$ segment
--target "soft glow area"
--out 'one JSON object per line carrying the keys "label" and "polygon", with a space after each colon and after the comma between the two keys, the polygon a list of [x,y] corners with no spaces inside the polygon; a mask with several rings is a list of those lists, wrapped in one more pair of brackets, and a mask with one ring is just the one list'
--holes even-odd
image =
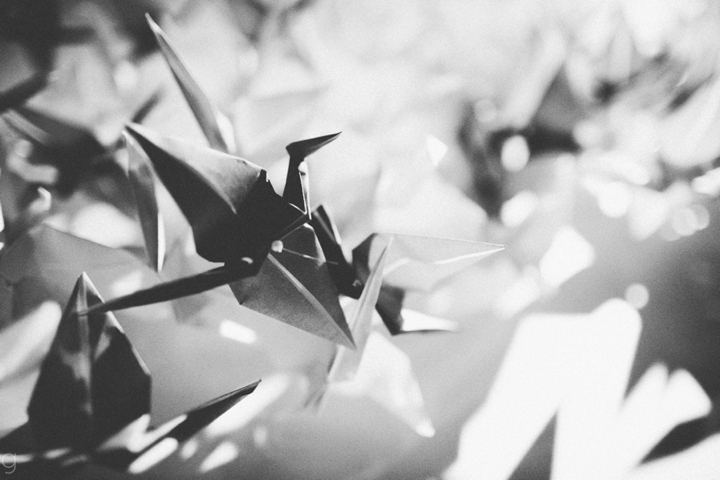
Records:
{"label": "soft glow area", "polygon": [[[54,302],[48,301],[40,305],[26,316],[3,330],[3,334],[0,338],[0,384],[22,371],[38,369],[54,338],[62,314],[60,305]],[[0,425],[6,423],[0,420]]]}
{"label": "soft glow area", "polygon": [[506,140],[502,145],[501,154],[501,162],[504,168],[511,172],[517,172],[526,167],[530,157],[530,150],[524,137],[520,135],[514,135]]}
{"label": "soft glow area", "polygon": [[632,200],[632,193],[630,188],[627,184],[618,181],[604,184],[599,187],[597,191],[597,199],[600,210],[607,216],[611,218],[619,218],[625,215],[629,210]]}
{"label": "soft glow area", "polygon": [[661,228],[666,222],[671,210],[671,205],[666,196],[662,192],[658,192],[650,189],[640,188],[635,190],[634,195],[634,199],[627,216],[628,225],[630,232],[634,239],[638,241],[647,239]]}
{"label": "soft glow area", "polygon": [[157,243],[158,267],[158,271],[162,270],[167,252],[166,249],[166,234],[164,221],[160,212],[158,212],[157,219]]}
{"label": "soft glow area", "polygon": [[260,425],[253,430],[253,440],[255,444],[258,448],[263,448],[268,443],[269,433],[267,427],[263,425]]}
{"label": "soft glow area", "polygon": [[226,441],[218,445],[203,461],[199,468],[200,473],[206,473],[214,469],[231,462],[237,458],[238,458],[240,452],[236,444]]}
{"label": "soft glow area", "polygon": [[113,296],[117,297],[135,292],[136,291],[142,289],[143,285],[143,273],[140,269],[127,272],[126,274],[118,277],[114,280],[110,287]]}
{"label": "soft glow area", "polygon": [[70,232],[98,243],[115,248],[120,248],[135,244],[136,239],[140,238],[139,227],[135,220],[123,214],[111,205],[103,203],[91,203],[79,210],[73,219],[70,228]]}
{"label": "soft glow area", "polygon": [[574,229],[569,226],[564,226],[558,230],[548,250],[540,260],[539,268],[542,279],[549,285],[553,287],[558,287],[578,273],[592,266],[595,260],[595,252],[591,244]]}
{"label": "soft glow area", "polygon": [[704,11],[707,5],[697,0],[635,0],[622,3],[627,21],[632,29],[636,46],[642,54],[649,57],[659,55],[667,39],[675,31],[680,21],[689,21]]}
{"label": "soft glow area", "polygon": [[221,336],[248,345],[255,343],[257,340],[257,335],[255,331],[245,326],[231,320],[222,320],[219,326],[219,332]]}
{"label": "soft glow area", "polygon": [[641,284],[634,283],[628,286],[625,293],[625,300],[631,305],[638,310],[640,310],[648,304],[649,300],[649,292],[646,286]]}
{"label": "soft glow area", "polygon": [[672,226],[675,232],[681,236],[689,236],[705,228],[709,225],[710,217],[709,213],[706,207],[700,204],[696,204],[678,210],[673,213],[671,220]]}
{"label": "soft glow area", "polygon": [[103,443],[99,449],[100,451],[107,450],[112,450],[118,448],[126,448],[133,452],[139,452],[148,444],[147,440],[146,433],[150,424],[150,414],[144,414],[115,434]]}
{"label": "soft glow area", "polygon": [[399,418],[410,427],[419,435],[425,437],[432,437],[435,431],[430,418],[425,409],[423,397],[418,383],[414,376],[411,363],[408,356],[380,334],[373,332],[369,337],[354,380],[335,383],[330,385],[330,391],[335,394],[357,397],[362,396],[369,397]]}
{"label": "soft glow area", "polygon": [[165,423],[159,427],[148,432],[144,435],[133,437],[133,442],[128,445],[128,449],[133,452],[139,452],[151,445],[156,441],[166,435],[182,423],[187,419],[187,414],[183,414]]}
{"label": "soft glow area", "polygon": [[720,195],[720,168],[716,168],[711,170],[703,175],[694,178],[691,183],[691,187],[695,192],[713,197]]}
{"label": "soft glow area", "polygon": [[447,331],[456,331],[460,328],[456,321],[436,317],[417,311],[405,308],[403,308],[401,314],[404,320],[404,326],[412,331],[420,331],[441,328]]}
{"label": "soft glow area", "polygon": [[716,480],[720,469],[720,435],[716,434],[697,444],[685,450],[671,456],[655,460],[639,466],[626,477],[627,480]]}
{"label": "soft glow area", "polygon": [[502,318],[510,318],[524,309],[541,296],[541,287],[537,272],[533,269],[527,269],[524,273],[505,290],[497,300],[493,306],[494,311]]}
{"label": "soft glow area", "polygon": [[[599,394],[586,413],[596,416],[602,402],[610,403],[603,408],[616,408],[621,399],[640,332],[640,319],[636,311],[624,302],[611,299],[589,315],[538,314],[526,317],[520,324],[485,403],[471,418],[462,430],[458,458],[445,475],[450,480],[480,478],[487,480],[507,480],[557,411],[567,403],[569,408],[580,399],[582,408],[589,408],[585,401],[593,395]],[[556,441],[559,446],[562,440],[558,431]],[[574,441],[582,443],[581,438],[574,437]]]}
{"label": "soft glow area", "polygon": [[138,474],[146,471],[171,455],[178,447],[178,441],[173,438],[165,438],[133,462],[128,468],[128,472],[132,474]]}
{"label": "soft glow area", "polygon": [[209,438],[216,438],[244,428],[270,406],[287,394],[293,384],[291,375],[278,374],[263,379],[254,392],[209,425],[204,431]]}
{"label": "soft glow area", "polygon": [[426,146],[429,157],[433,166],[437,167],[442,159],[446,154],[449,147],[443,142],[436,137],[432,135],[428,135],[426,139]]}
{"label": "soft glow area", "polygon": [[638,186],[646,185],[650,182],[651,178],[647,165],[637,156],[627,152],[615,150],[605,151],[592,149],[581,154],[579,158],[581,166],[588,172],[595,172],[601,175],[622,180]]}
{"label": "soft glow area", "polygon": [[502,223],[508,227],[513,228],[520,226],[526,220],[536,211],[539,203],[539,198],[533,191],[525,190],[514,196],[503,204],[501,212],[501,217]]}
{"label": "soft glow area", "polygon": [[43,455],[44,458],[49,459],[56,459],[60,458],[65,455],[69,454],[72,450],[68,448],[57,448],[59,449],[54,449],[47,452]]}
{"label": "soft glow area", "polygon": [[189,459],[198,451],[199,447],[199,443],[194,437],[185,443],[182,447],[180,451],[180,456],[185,460]]}
{"label": "soft glow area", "polygon": [[647,370],[625,399],[626,391],[640,333],[641,321],[637,311],[627,303],[619,300],[609,300],[589,315],[541,314],[526,317],[521,323],[486,402],[471,418],[462,431],[458,459],[445,474],[448,479],[482,478],[486,480],[507,480],[553,417],[557,415],[551,480],[574,480],[579,479],[618,480],[627,478],[652,448],[677,425],[707,415],[711,408],[710,400],[697,382],[687,371],[681,370],[669,374],[665,366],[657,364]]}

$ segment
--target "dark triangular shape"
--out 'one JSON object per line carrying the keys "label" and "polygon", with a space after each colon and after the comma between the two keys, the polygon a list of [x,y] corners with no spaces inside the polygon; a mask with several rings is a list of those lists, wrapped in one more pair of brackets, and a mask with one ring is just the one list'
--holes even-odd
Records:
{"label": "dark triangular shape", "polygon": [[42,450],[68,447],[82,451],[87,450],[137,418],[149,412],[150,392],[150,378],[146,368],[111,313],[103,313],[79,316],[76,312],[101,302],[99,295],[87,276],[82,275],[78,280],[62,318],[55,338],[42,367],[28,407],[29,424],[38,447]]}

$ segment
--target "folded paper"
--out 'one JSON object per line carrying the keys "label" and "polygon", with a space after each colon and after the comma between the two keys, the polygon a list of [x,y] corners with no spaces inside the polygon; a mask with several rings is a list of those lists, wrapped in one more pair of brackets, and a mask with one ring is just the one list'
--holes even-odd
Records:
{"label": "folded paper", "polygon": [[78,312],[102,301],[97,291],[84,273],[78,280],[63,314],[50,350],[43,363],[28,406],[28,422],[14,430],[0,440],[0,451],[13,453],[21,464],[31,464],[30,468],[59,468],[89,461],[136,473],[150,467],[171,453],[170,449],[157,447],[170,443],[176,446],[190,438],[254,390],[258,383],[249,385],[216,399],[173,420],[153,431],[147,431],[150,408],[150,374],[113,315],[107,311],[78,316]]}

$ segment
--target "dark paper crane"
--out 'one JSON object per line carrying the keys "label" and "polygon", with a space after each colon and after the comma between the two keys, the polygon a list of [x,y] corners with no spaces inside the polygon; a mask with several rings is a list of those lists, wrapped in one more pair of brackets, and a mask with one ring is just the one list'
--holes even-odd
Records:
{"label": "dark paper crane", "polygon": [[[139,126],[129,126],[128,131],[132,138],[131,149],[136,142],[151,161],[154,170],[171,194],[190,224],[198,254],[210,262],[224,263],[221,267],[196,275],[168,282],[97,306],[96,310],[114,310],[179,298],[228,284],[242,305],[337,343],[352,347],[353,341],[322,258],[320,248],[311,229],[304,226],[309,216],[301,186],[283,196],[276,194],[263,169],[245,160],[214,150],[159,136]],[[299,165],[305,157],[333,139],[329,136],[295,143],[289,147],[294,156],[288,175],[300,183]],[[152,202],[152,195],[144,195],[148,199]]]}
{"label": "dark paper crane", "polygon": [[18,472],[43,474],[67,467],[90,462],[133,473],[143,472],[171,454],[178,445],[190,438],[252,392],[257,387],[257,382],[228,393],[184,414],[154,430],[148,430],[150,419],[150,374],[111,312],[99,312],[81,316],[76,313],[103,301],[87,276],[83,274],[78,280],[63,315],[49,352],[43,363],[27,411],[29,421],[0,439],[0,452],[12,452],[18,463]]}
{"label": "dark paper crane", "polygon": [[[152,181],[147,180],[153,169],[173,196],[191,225],[198,254],[209,261],[222,262],[225,266],[198,276],[173,282],[147,293],[141,292],[121,303],[113,302],[115,309],[184,296],[227,283],[241,305],[342,345],[353,347],[353,341],[317,239],[312,228],[306,224],[310,217],[305,158],[336,139],[339,134],[328,135],[292,143],[286,147],[290,157],[284,194],[278,197],[265,177],[265,171],[249,162],[229,155],[228,143],[224,141],[217,120],[218,113],[194,80],[158,26],[148,17],[148,22],[170,69],[213,150],[206,150],[159,137],[139,127],[129,127],[126,137],[129,154],[129,178],[137,203],[149,259],[156,270],[161,268],[163,244],[159,234],[161,229]],[[190,184],[199,186],[189,191]]]}

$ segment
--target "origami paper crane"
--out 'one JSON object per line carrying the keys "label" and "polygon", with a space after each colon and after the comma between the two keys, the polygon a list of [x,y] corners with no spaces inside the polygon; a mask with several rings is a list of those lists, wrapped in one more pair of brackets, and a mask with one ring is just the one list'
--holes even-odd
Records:
{"label": "origami paper crane", "polygon": [[337,299],[337,295],[312,229],[302,226],[308,219],[307,195],[302,186],[301,164],[305,157],[334,139],[337,135],[325,136],[294,143],[288,146],[291,158],[288,174],[290,187],[281,198],[267,180],[265,171],[250,162],[213,150],[158,136],[138,126],[131,126],[127,130],[153,163],[156,172],[180,207],[191,226],[198,254],[210,262],[221,262],[225,265],[197,275],[176,280],[99,305],[95,309],[114,310],[163,301],[201,292],[228,283],[239,302],[243,305],[329,340],[351,347],[353,342]]}
{"label": "origami paper crane", "polygon": [[240,388],[186,413],[155,430],[148,431],[150,404],[150,374],[111,313],[95,313],[80,316],[76,313],[102,301],[97,291],[84,273],[77,282],[59,325],[49,353],[44,361],[28,407],[29,421],[0,439],[0,451],[13,452],[20,463],[40,464],[41,468],[60,468],[88,461],[135,473],[143,471],[169,455],[178,446],[254,391],[258,382]]}
{"label": "origami paper crane", "polygon": [[104,154],[106,150],[88,130],[32,109],[24,107],[18,107],[2,115],[4,120],[21,136],[30,140],[33,145],[35,161],[39,163],[51,164],[57,167],[61,175],[60,184],[69,189],[77,183],[83,172],[87,171],[93,159]]}
{"label": "origami paper crane", "polygon": [[[352,338],[312,228],[302,224],[309,220],[310,214],[306,172],[302,166],[305,158],[335,139],[339,133],[295,142],[286,147],[290,157],[285,189],[281,203],[268,181],[263,195],[269,212],[260,212],[261,200],[245,201],[244,196],[253,191],[252,182],[262,185],[265,171],[237,157],[230,161],[228,144],[223,142],[216,111],[171,46],[160,28],[148,18],[161,50],[193,113],[214,150],[205,151],[155,136],[137,127],[130,127],[126,140],[129,152],[128,176],[137,201],[138,211],[151,264],[156,270],[160,269],[163,244],[153,183],[148,178],[151,167],[145,159],[149,160],[191,224],[198,254],[207,260],[225,263],[225,267],[193,277],[175,281],[148,292],[139,292],[131,298],[112,300],[112,310],[189,295],[227,283],[241,305],[338,343],[352,347]],[[188,201],[188,190],[171,167],[175,164],[183,171],[186,167],[206,188],[209,180],[216,187]],[[289,216],[284,230],[263,239],[263,231],[274,227],[261,225],[273,208]],[[216,220],[196,211],[201,198],[211,198],[215,206],[208,209],[223,218]],[[234,201],[242,220],[240,228],[228,227],[234,214],[226,206]],[[234,272],[227,271],[249,260],[254,267],[245,266]],[[260,244],[265,248],[254,256],[248,252]],[[245,166],[232,173],[230,165],[234,162]],[[234,175],[238,177],[236,184],[221,183]],[[248,247],[243,241],[255,237],[255,246]],[[191,158],[203,158],[202,162],[184,161]],[[238,261],[238,252],[246,252]],[[241,204],[249,210],[243,212]]]}
{"label": "origami paper crane", "polygon": [[[83,178],[102,165],[108,166],[114,153],[120,145],[120,140],[109,146],[102,145],[91,131],[84,127],[25,106],[18,106],[2,114],[2,119],[19,137],[28,140],[33,146],[30,160],[32,164],[50,165],[57,169],[59,175],[54,187],[61,193],[70,193]],[[155,92],[137,110],[132,117],[132,121],[140,123],[159,100],[160,94]]]}
{"label": "origami paper crane", "polygon": [[453,329],[452,323],[445,320],[413,315],[409,320],[402,316],[402,302],[407,290],[428,291],[443,280],[487,256],[502,249],[502,246],[468,241],[395,234],[372,234],[353,250],[352,266],[344,256],[338,231],[324,207],[320,206],[315,211],[311,221],[328,262],[328,267],[340,294],[359,300],[375,271],[370,265],[385,269],[385,263],[374,264],[383,257],[383,252],[388,249],[387,270],[379,272],[379,277],[386,277],[379,285],[374,306],[392,335],[411,332]]}

